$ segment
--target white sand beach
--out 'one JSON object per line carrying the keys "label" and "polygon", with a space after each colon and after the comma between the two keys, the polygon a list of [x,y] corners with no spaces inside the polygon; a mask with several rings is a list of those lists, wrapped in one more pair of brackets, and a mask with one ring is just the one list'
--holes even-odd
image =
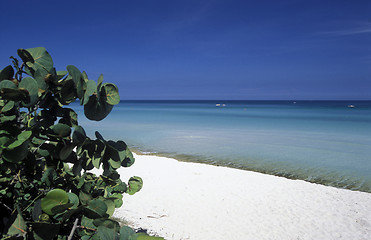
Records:
{"label": "white sand beach", "polygon": [[146,155],[135,155],[136,161],[132,167],[120,169],[121,178],[126,181],[132,176],[139,176],[143,178],[144,184],[143,189],[133,196],[125,195],[123,206],[115,211],[115,216],[129,221],[133,227],[148,229],[148,233],[153,233],[168,239],[216,239],[261,240],[265,239],[294,240],[314,239],[318,240],[341,239],[371,240],[371,194],[367,193],[334,188],[306,182],[299,180],[293,180],[254,172],[202,164],[181,162],[169,158]]}

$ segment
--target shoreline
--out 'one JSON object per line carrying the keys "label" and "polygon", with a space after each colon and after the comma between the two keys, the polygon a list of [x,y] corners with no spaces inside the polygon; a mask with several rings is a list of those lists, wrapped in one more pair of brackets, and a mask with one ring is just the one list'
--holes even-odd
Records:
{"label": "shoreline", "polygon": [[286,178],[292,180],[302,180],[311,183],[318,184],[331,187],[343,189],[354,191],[358,191],[362,192],[371,193],[370,182],[366,183],[364,181],[362,186],[359,186],[359,180],[348,177],[342,177],[347,179],[347,181],[342,181],[331,179],[332,178],[315,177],[302,173],[302,175],[298,174],[295,170],[290,170],[286,172],[272,171],[271,172],[264,169],[258,168],[251,168],[239,166],[232,163],[226,164],[215,162],[209,161],[200,157],[195,156],[191,155],[165,153],[159,152],[146,151],[139,148],[134,147],[130,147],[130,150],[137,155],[149,156],[162,157],[173,159],[180,162],[205,164],[212,166],[223,167],[246,171],[256,172],[258,173],[280,177]]}
{"label": "shoreline", "polygon": [[371,235],[371,193],[336,188],[308,182],[301,180],[293,180],[281,177],[243,170],[199,163],[183,162],[169,158],[150,155],[135,155],[136,161],[132,167],[118,169],[122,180],[126,182],[131,176],[141,176],[144,183],[143,189],[133,196],[125,195],[123,206],[115,211],[114,217],[128,221],[135,228],[142,228],[147,229],[149,233],[158,235],[168,239],[322,239],[368,239]]}

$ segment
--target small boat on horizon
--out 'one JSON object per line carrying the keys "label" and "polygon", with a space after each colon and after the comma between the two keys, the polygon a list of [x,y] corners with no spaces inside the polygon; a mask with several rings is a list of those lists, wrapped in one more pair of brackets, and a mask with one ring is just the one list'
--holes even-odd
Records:
{"label": "small boat on horizon", "polygon": [[355,106],[353,105],[349,105],[346,107],[351,108],[355,108]]}
{"label": "small boat on horizon", "polygon": [[227,104],[222,104],[218,103],[215,105],[218,107],[222,107],[220,106],[225,107],[226,105]]}

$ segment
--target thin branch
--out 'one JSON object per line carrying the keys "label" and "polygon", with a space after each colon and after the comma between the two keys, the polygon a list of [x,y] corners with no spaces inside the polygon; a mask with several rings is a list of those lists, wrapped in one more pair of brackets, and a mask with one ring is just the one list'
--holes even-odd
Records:
{"label": "thin branch", "polygon": [[10,212],[12,212],[12,209],[8,206],[2,202],[0,200],[0,204],[1,204],[6,208],[8,208],[6,209]]}
{"label": "thin branch", "polygon": [[28,205],[22,212],[26,211],[36,200],[44,194],[45,193],[41,193]]}
{"label": "thin branch", "polygon": [[75,230],[76,230],[79,219],[77,217],[74,223],[73,227],[69,236],[67,240],[72,240],[73,235]]}

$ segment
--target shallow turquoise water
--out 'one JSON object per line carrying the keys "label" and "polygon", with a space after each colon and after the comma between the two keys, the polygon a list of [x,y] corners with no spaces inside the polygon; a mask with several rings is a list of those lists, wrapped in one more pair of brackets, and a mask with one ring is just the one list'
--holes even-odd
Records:
{"label": "shallow turquoise water", "polygon": [[[130,146],[142,152],[159,154],[173,157],[186,161],[204,162],[212,164],[228,166],[305,180],[340,187],[371,192],[371,102],[343,101],[299,101],[295,103],[291,101],[161,101],[154,102],[145,101],[127,101],[115,106],[113,111],[104,121],[93,123],[80,117],[80,124],[85,127],[89,135],[93,137],[93,129],[97,129],[108,139],[122,139]],[[356,108],[347,108],[352,103]],[[82,111],[82,107],[76,107],[77,111]],[[221,106],[217,107],[218,102]]]}

